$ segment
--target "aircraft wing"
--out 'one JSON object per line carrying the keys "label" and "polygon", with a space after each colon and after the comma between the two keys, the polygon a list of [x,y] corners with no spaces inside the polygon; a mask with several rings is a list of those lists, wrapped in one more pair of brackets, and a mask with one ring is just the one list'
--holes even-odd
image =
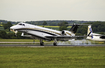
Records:
{"label": "aircraft wing", "polygon": [[83,38],[87,36],[46,36],[46,38],[52,38],[55,39],[53,38],[59,39],[63,39],[61,38],[66,39],[72,39],[79,38]]}

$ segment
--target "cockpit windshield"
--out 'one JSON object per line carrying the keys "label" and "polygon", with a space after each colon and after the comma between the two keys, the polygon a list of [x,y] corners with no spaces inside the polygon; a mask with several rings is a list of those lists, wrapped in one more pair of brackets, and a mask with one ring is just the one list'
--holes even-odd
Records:
{"label": "cockpit windshield", "polygon": [[25,24],[19,23],[19,25],[25,26]]}

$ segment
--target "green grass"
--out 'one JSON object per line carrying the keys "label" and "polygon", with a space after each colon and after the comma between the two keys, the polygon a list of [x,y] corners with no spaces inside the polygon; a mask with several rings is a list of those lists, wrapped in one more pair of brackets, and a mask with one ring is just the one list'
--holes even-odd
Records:
{"label": "green grass", "polygon": [[[0,43],[1,46],[2,44],[14,44],[15,45],[15,44],[24,44],[25,45],[25,44],[34,44],[34,45],[39,45],[40,41],[36,39],[35,39],[35,43],[33,42],[33,39],[0,39],[0,42],[7,42],[7,43]],[[45,44],[51,44],[53,41],[45,41],[44,39],[43,41]],[[20,42],[20,43],[15,43],[15,42]],[[21,42],[24,42],[24,43],[21,43]],[[8,42],[9,42],[9,43]]]}
{"label": "green grass", "polygon": [[0,47],[0,68],[105,68],[105,47],[38,47],[34,48],[28,47]]}
{"label": "green grass", "polygon": [[[0,42],[33,42],[33,39],[0,39]],[[40,41],[36,40],[34,41],[38,42]]]}
{"label": "green grass", "polygon": [[[46,27],[57,28],[59,28],[59,26],[43,26]],[[71,28],[71,26],[68,26],[68,28]]]}

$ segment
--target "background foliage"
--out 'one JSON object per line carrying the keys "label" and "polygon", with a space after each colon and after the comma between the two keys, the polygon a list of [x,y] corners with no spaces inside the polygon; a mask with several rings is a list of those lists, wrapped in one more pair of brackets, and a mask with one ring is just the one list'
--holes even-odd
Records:
{"label": "background foliage", "polygon": [[[103,34],[105,35],[105,22],[99,21],[75,21],[69,20],[71,21],[59,20],[56,20],[52,21],[27,21],[24,23],[28,23],[36,25],[41,25],[43,27],[49,28],[62,31],[63,30],[70,30],[70,26],[67,26],[67,24],[74,24],[72,23],[81,24],[91,24],[92,26],[93,32]],[[11,33],[10,28],[11,26],[16,24],[20,22],[14,22],[2,20],[0,20],[1,24],[0,22],[0,38],[5,39],[17,39],[15,38],[19,39],[23,39],[26,37],[21,37],[21,32],[18,32],[17,37],[12,31]],[[78,31],[77,29],[76,35],[87,35],[87,27],[89,26],[79,26]]]}

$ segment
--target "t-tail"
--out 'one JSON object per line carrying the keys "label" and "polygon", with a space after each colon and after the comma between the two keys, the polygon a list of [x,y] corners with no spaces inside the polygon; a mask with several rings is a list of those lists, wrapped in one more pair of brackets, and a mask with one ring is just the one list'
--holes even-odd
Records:
{"label": "t-tail", "polygon": [[73,24],[73,25],[69,31],[74,32],[72,33],[76,33],[77,30],[79,25],[77,24]]}
{"label": "t-tail", "polygon": [[88,27],[87,33],[87,37],[88,35],[89,37],[93,38],[93,32],[90,24]]}

